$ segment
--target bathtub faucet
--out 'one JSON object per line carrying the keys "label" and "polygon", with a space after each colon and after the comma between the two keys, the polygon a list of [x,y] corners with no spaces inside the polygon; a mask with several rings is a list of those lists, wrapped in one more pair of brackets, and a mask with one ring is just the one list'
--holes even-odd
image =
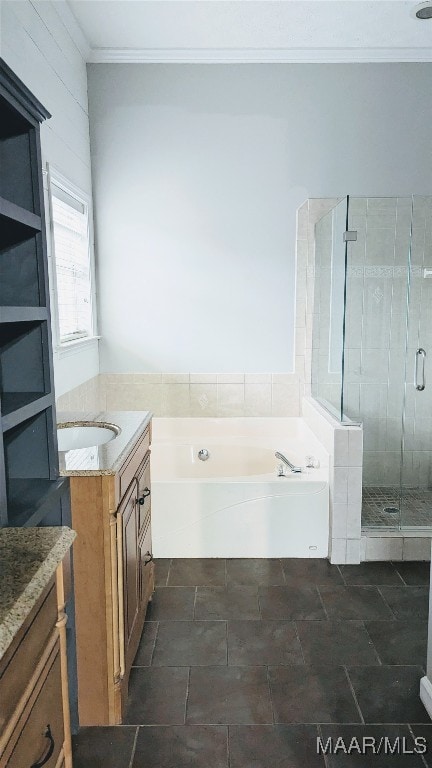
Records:
{"label": "bathtub faucet", "polygon": [[[301,467],[295,466],[282,454],[281,453],[276,451],[274,456],[289,468],[291,472],[296,473],[301,473],[302,471]],[[280,470],[279,472],[280,477],[283,473],[283,469],[282,467],[282,473]]]}

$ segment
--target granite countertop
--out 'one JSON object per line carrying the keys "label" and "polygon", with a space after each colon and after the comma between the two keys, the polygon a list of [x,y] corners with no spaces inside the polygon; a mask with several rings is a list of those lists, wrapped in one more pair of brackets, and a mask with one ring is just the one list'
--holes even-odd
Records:
{"label": "granite countertop", "polygon": [[103,445],[80,449],[59,452],[59,461],[60,475],[67,476],[91,476],[116,474],[134,445],[143,434],[151,421],[152,415],[151,411],[108,411],[104,412],[65,411],[57,413],[57,423],[94,422],[113,424],[120,427],[121,432],[116,438]]}
{"label": "granite countertop", "polygon": [[34,606],[76,537],[75,532],[68,527],[59,527],[17,528],[0,528],[0,660]]}

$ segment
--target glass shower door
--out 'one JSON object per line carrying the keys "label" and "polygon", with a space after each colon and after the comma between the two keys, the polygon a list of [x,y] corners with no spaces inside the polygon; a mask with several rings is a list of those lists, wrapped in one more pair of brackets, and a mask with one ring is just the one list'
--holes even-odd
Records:
{"label": "glass shower door", "polygon": [[399,529],[401,522],[401,451],[403,432],[403,411],[405,388],[405,356],[407,312],[408,264],[411,227],[411,198],[349,197],[348,229],[357,232],[357,240],[348,243],[347,264],[343,402],[345,415],[363,424],[363,482],[362,523],[363,527]]}
{"label": "glass shower door", "polygon": [[432,198],[416,196],[412,200],[412,230],[408,269],[409,284],[407,302],[405,357],[405,391],[404,395],[400,506],[401,514],[401,529],[430,527],[432,523],[432,383],[431,379],[432,337]]}

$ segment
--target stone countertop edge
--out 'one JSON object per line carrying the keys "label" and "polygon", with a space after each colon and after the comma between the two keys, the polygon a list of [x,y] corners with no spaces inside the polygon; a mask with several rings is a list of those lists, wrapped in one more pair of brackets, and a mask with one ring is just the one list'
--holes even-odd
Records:
{"label": "stone countertop edge", "polygon": [[[33,608],[76,538],[76,532],[65,526],[56,527],[20,528],[6,528],[0,529],[0,575],[2,585],[0,589],[0,659],[2,658]],[[19,552],[27,549],[35,561],[39,550],[41,558],[38,568],[29,569],[27,560],[18,557],[8,561],[5,552],[13,553],[15,549]]]}
{"label": "stone countertop edge", "polygon": [[[83,467],[78,469],[67,469],[64,465],[68,452],[59,452],[60,475],[69,477],[80,476],[92,476],[113,475],[117,474],[134,445],[144,433],[151,421],[153,416],[152,411],[102,411],[98,412],[70,411],[59,411],[57,415],[57,423],[70,426],[79,421],[114,424],[120,427],[121,431],[120,436],[99,448],[104,449],[105,459],[101,459],[101,464],[106,464],[95,469],[87,469]],[[118,445],[118,453],[115,451]]]}

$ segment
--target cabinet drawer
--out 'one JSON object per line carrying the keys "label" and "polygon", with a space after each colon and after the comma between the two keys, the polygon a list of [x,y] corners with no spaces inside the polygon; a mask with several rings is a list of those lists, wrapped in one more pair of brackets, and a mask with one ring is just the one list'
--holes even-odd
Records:
{"label": "cabinet drawer", "polygon": [[146,453],[149,449],[150,441],[150,430],[148,427],[143,436],[130,456],[120,470],[119,475],[119,498],[123,497],[133,479],[136,475]]}
{"label": "cabinet drawer", "polygon": [[56,768],[61,758],[64,740],[61,675],[60,647],[58,639],[53,650],[35,686],[34,690],[10,740],[11,750],[6,746],[5,760],[0,759],[0,768],[30,768],[35,764],[40,764],[47,768]]}
{"label": "cabinet drawer", "polygon": [[17,703],[24,692],[34,672],[37,663],[46,649],[47,643],[57,620],[57,601],[55,585],[52,585],[47,595],[17,648],[0,677],[1,692],[0,707],[0,735],[4,730],[5,726],[10,719],[16,708]]}
{"label": "cabinet drawer", "polygon": [[146,522],[150,514],[151,495],[150,494],[151,485],[150,472],[150,453],[146,459],[138,477],[138,519],[139,532],[141,533]]}

